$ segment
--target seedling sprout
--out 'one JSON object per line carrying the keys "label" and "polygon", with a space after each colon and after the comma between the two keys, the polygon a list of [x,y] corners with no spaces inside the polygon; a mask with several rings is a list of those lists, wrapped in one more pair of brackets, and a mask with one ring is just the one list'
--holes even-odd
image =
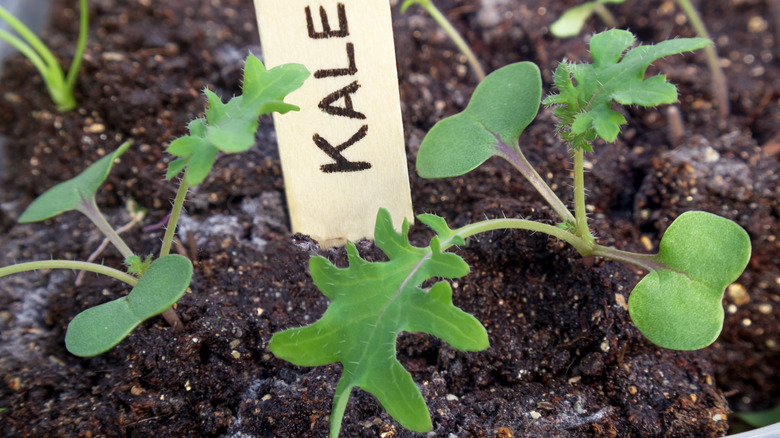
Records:
{"label": "seedling sprout", "polygon": [[466,58],[478,80],[481,81],[485,78],[485,72],[478,59],[469,46],[460,34],[434,4],[432,0],[405,0],[401,7],[401,12],[404,13],[411,5],[416,4],[420,6],[436,21],[453,41],[461,52]]}
{"label": "seedling sprout", "polygon": [[540,69],[530,62],[513,63],[490,74],[478,85],[465,111],[438,122],[425,136],[417,156],[417,172],[428,179],[463,175],[495,156],[509,161],[531,184],[559,216],[557,225],[513,218],[491,219],[451,230],[443,218],[426,213],[417,219],[437,233],[426,247],[414,247],[407,241],[408,224],[404,223],[401,234],[395,233],[387,210],[378,211],[375,239],[390,261],[370,263],[360,257],[354,244],[348,244],[349,268],[339,269],[320,256],[309,261],[314,282],[332,302],[322,318],[313,325],[276,332],[268,346],[275,355],[304,367],[340,362],[343,366],[331,415],[331,438],[337,438],[351,388],[358,386],[376,396],[382,405],[402,426],[423,433],[433,426],[418,388],[396,359],[395,342],[401,330],[434,334],[460,350],[473,351],[489,347],[485,328],[471,316],[453,306],[450,284],[441,280],[426,291],[419,285],[432,278],[459,278],[470,271],[461,257],[445,251],[453,245],[463,245],[467,238],[487,231],[514,229],[545,233],[571,244],[582,256],[596,256],[637,265],[648,272],[629,296],[629,314],[639,329],[650,341],[664,348],[687,350],[704,348],[716,339],[722,328],[724,311],[720,303],[726,286],[737,279],[748,263],[751,247],[747,233],[733,221],[705,212],[687,212],[678,217],[664,233],[658,254],[637,254],[598,244],[590,229],[585,211],[584,154],[592,150],[596,138],[613,143],[626,119],[613,108],[620,105],[656,106],[677,101],[677,89],[661,75],[644,78],[647,67],[658,58],[707,47],[711,42],[702,38],[672,40],[628,50],[636,40],[628,31],[612,30],[593,36],[589,45],[594,64],[561,63],[553,76],[558,93],[544,99],[560,120],[557,131],[571,148],[574,161],[574,212],[570,211],[524,157],[519,145],[520,135],[538,112],[542,91]]}
{"label": "seedling sprout", "polygon": [[89,13],[87,0],[79,0],[80,13],[78,41],[72,62],[66,76],[56,58],[49,48],[23,23],[15,17],[4,7],[0,6],[0,18],[8,23],[18,36],[4,30],[0,30],[0,38],[7,42],[30,60],[42,76],[50,96],[60,112],[70,111],[77,107],[77,103],[73,93],[77,76],[81,66],[86,46],[89,26]]}
{"label": "seedling sprout", "polygon": [[107,351],[126,338],[139,323],[161,313],[174,328],[182,329],[183,325],[172,307],[188,289],[193,273],[192,262],[186,257],[170,253],[179,217],[189,188],[202,182],[212,169],[217,152],[236,153],[246,151],[254,145],[254,133],[257,129],[259,115],[274,112],[285,113],[299,108],[283,101],[286,95],[300,87],[309,73],[302,65],[288,64],[267,71],[257,57],[249,56],[246,61],[242,94],[224,103],[211,91],[205,90],[209,105],[205,118],[195,120],[189,124],[190,134],[175,140],[168,146],[168,151],[179,158],[170,163],[166,179],[171,179],[183,171],[184,175],[179,186],[158,257],[154,260],[151,255],[141,256],[132,251],[101,213],[95,201],[95,194],[107,177],[113,165],[130,146],[130,142],[126,142],[113,152],[94,163],[79,175],[46,191],[28,206],[19,219],[22,223],[42,221],[72,210],[78,211],[87,216],[123,256],[128,272],[95,263],[67,260],[50,260],[15,264],[0,269],[0,277],[14,273],[44,269],[72,269],[98,273],[117,279],[133,287],[128,295],[83,311],[70,322],[65,339],[67,349],[76,356],[94,356]]}

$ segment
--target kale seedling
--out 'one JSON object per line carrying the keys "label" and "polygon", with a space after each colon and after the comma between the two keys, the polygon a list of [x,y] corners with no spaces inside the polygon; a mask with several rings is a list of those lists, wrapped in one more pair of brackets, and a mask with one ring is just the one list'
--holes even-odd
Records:
{"label": "kale seedling", "polygon": [[433,277],[454,278],[468,274],[469,268],[459,256],[444,251],[478,233],[504,229],[518,229],[546,233],[571,244],[582,256],[598,256],[637,265],[649,271],[629,297],[629,315],[647,338],[661,347],[685,350],[702,348],[714,341],[722,329],[723,315],[721,300],[725,288],[743,272],[750,255],[749,235],[734,222],[706,212],[687,212],[676,219],[664,233],[658,254],[636,254],[597,244],[589,228],[585,211],[584,154],[598,137],[612,143],[626,120],[612,105],[653,106],[677,101],[677,90],[662,74],[645,79],[645,71],[655,59],[708,46],[707,39],[678,39],[627,50],[635,41],[631,32],[612,30],[593,36],[590,43],[593,64],[561,63],[554,75],[559,94],[549,96],[543,103],[555,106],[554,113],[561,120],[558,131],[573,149],[575,212],[571,212],[526,160],[519,147],[519,137],[538,112],[542,89],[539,67],[529,62],[515,63],[493,72],[477,87],[465,111],[436,123],[424,139],[417,157],[418,174],[426,178],[450,177],[465,174],[495,155],[507,160],[531,183],[559,216],[559,223],[555,225],[521,219],[505,218],[482,221],[451,230],[443,218],[425,213],[417,218],[437,233],[426,248],[410,246],[405,223],[401,235],[394,233],[388,212],[378,212],[375,232],[377,244],[387,255],[390,261],[370,263],[360,258],[354,245],[348,243],[349,267],[340,270],[319,256],[309,261],[314,282],[332,302],[322,318],[310,326],[286,330],[272,336],[269,348],[279,357],[307,367],[339,362],[343,365],[331,415],[331,438],[338,436],[349,392],[357,386],[375,395],[385,409],[404,427],[422,432],[432,429],[428,411],[414,382],[396,359],[395,344],[400,331],[415,331],[434,334],[458,349],[472,351],[489,347],[485,328],[469,315],[453,306],[451,289],[447,282],[439,282],[426,291],[419,286]]}
{"label": "kale seedling", "polygon": [[473,70],[479,82],[485,79],[485,74],[484,70],[476,56],[460,34],[434,4],[432,0],[405,0],[401,7],[401,12],[404,13],[410,5],[416,4],[422,7],[439,25],[448,35],[453,41],[461,52],[466,58]]}
{"label": "kale seedling", "polygon": [[0,37],[29,59],[41,74],[50,96],[60,112],[65,112],[75,109],[77,104],[73,91],[77,74],[80,69],[87,42],[89,19],[87,0],[79,0],[80,10],[79,34],[75,53],[71,64],[66,76],[56,58],[49,48],[25,25],[0,5],[0,19],[6,21],[19,36],[10,33],[4,30],[0,30]]}
{"label": "kale seedling", "polygon": [[[560,38],[572,37],[580,33],[586,20],[595,12],[609,28],[614,28],[618,24],[612,15],[603,4],[610,3],[623,4],[626,0],[595,0],[570,8],[557,20],[550,26],[550,30],[553,35]],[[728,89],[725,76],[714,46],[708,44],[704,49],[708,67],[712,76],[713,90],[718,110],[718,115],[723,123],[729,112]],[[711,39],[700,15],[690,0],[675,0],[685,14],[699,37],[707,39]]]}
{"label": "kale seedling", "polygon": [[167,175],[168,180],[185,171],[178,190],[158,258],[154,259],[150,255],[143,258],[133,252],[101,214],[95,202],[95,194],[108,175],[113,164],[130,146],[128,142],[90,166],[79,175],[48,190],[31,203],[21,216],[20,222],[42,221],[73,209],[85,214],[121,253],[127,266],[127,272],[94,263],[66,260],[50,260],[17,264],[0,269],[0,277],[14,273],[42,269],[75,269],[103,274],[127,283],[132,289],[127,296],[88,309],[77,315],[69,324],[65,339],[67,349],[76,356],[95,356],[112,348],[122,340],[142,321],[162,313],[174,327],[182,328],[182,324],[171,307],[181,298],[189,286],[193,272],[192,262],[184,256],[169,253],[188,188],[203,181],[213,166],[217,152],[238,153],[252,148],[259,115],[274,112],[286,113],[299,107],[282,102],[285,96],[300,87],[309,74],[303,66],[291,63],[267,71],[257,57],[249,56],[245,65],[242,95],[234,97],[225,105],[212,91],[205,90],[209,105],[204,118],[194,120],[189,125],[190,134],[174,140],[168,147],[170,154],[180,157],[170,163]]}

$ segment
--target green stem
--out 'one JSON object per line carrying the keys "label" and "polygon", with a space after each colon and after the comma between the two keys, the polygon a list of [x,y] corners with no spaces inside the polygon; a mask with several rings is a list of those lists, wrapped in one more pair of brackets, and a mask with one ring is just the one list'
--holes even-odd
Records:
{"label": "green stem", "polygon": [[[49,73],[49,68],[45,61],[26,43],[18,37],[4,30],[0,29],[0,38],[9,44],[30,60],[34,67],[44,76]],[[0,12],[2,12],[2,6],[0,6]],[[2,14],[0,14],[0,18],[2,18]]]}
{"label": "green stem", "polygon": [[585,240],[591,249],[595,244],[595,240],[588,227],[587,220],[587,216],[585,199],[584,170],[584,151],[580,148],[574,149],[574,195],[575,217],[575,226],[576,234]]}
{"label": "green stem", "polygon": [[531,184],[548,203],[564,222],[575,222],[575,218],[566,206],[533,167],[528,161],[518,146],[509,147],[500,137],[496,136],[500,155],[512,164]]}
{"label": "green stem", "polygon": [[441,246],[442,251],[454,245],[454,236],[458,236],[465,239],[484,232],[511,229],[518,229],[535,232],[541,232],[552,236],[571,244],[583,257],[590,256],[597,256],[631,264],[650,271],[669,268],[657,260],[657,254],[642,254],[619,250],[615,248],[595,244],[569,231],[550,225],[528,220],[509,219],[497,219],[482,221],[467,225],[454,231],[453,237],[442,241]]}
{"label": "green stem", "polygon": [[[730,112],[729,108],[728,89],[725,75],[720,64],[716,49],[714,45],[709,45],[704,48],[708,66],[712,76],[714,93],[718,109],[718,115],[723,122]],[[689,0],[676,0],[678,4],[688,18],[689,21],[699,37],[712,40],[698,12]]]}
{"label": "green stem", "polygon": [[612,247],[608,247],[596,244],[594,247],[591,255],[598,256],[614,260],[632,264],[640,267],[649,271],[655,271],[661,269],[671,269],[657,260],[657,254],[641,254],[624,251]]}
{"label": "green stem", "polygon": [[[23,23],[11,14],[0,5],[0,18],[8,23],[14,31],[18,33],[21,39],[5,31],[0,31],[0,38],[6,41],[28,58],[40,73],[51,97],[60,112],[69,111],[77,106],[72,90],[68,85],[61,67],[56,58],[49,48]],[[80,66],[81,59],[77,62]],[[80,0],[85,4],[86,0]]]}
{"label": "green stem", "polygon": [[425,0],[416,2],[428,12],[431,16],[442,28],[449,36],[467,60],[474,72],[480,82],[486,77],[485,72],[477,58],[469,46],[460,34],[430,0]]}
{"label": "green stem", "polygon": [[607,27],[611,28],[615,28],[617,26],[617,22],[613,14],[603,5],[603,4],[599,3],[594,6],[594,11],[604,23]]}
{"label": "green stem", "polygon": [[74,54],[73,60],[67,74],[66,81],[67,88],[72,92],[75,87],[75,81],[81,66],[86,48],[89,26],[89,12],[87,0],[80,0],[80,17],[79,32],[76,50]]}
{"label": "green stem", "polygon": [[[184,204],[189,187],[184,178],[183,178],[177,192],[167,226],[160,252],[160,258],[169,254],[175,234],[180,214]],[[172,306],[163,312],[162,316],[175,331],[182,331],[185,326]]]}
{"label": "green stem", "polygon": [[119,251],[125,259],[135,255],[129,247],[119,235],[107,221],[100,211],[96,203],[94,196],[93,196],[88,199],[83,200],[81,206],[79,206],[78,210],[87,216],[110,241]]}
{"label": "green stem", "polygon": [[23,23],[0,5],[0,18],[8,23],[14,31],[16,31],[26,42],[31,47],[36,51],[50,68],[53,66],[59,66],[57,59],[44,43]]}
{"label": "green stem", "polygon": [[22,263],[0,268],[0,278],[12,274],[36,270],[49,269],[66,269],[79,270],[93,272],[111,277],[121,281],[133,287],[138,283],[138,279],[131,275],[113,268],[98,264],[86,262],[65,260],[48,260],[41,261]]}
{"label": "green stem", "polygon": [[183,178],[177,192],[173,207],[169,218],[160,253],[160,257],[162,257],[169,254],[176,230],[181,210],[182,210],[189,187],[189,186]]}
{"label": "green stem", "polygon": [[[508,229],[518,229],[536,232],[541,232],[558,238],[572,245],[581,255],[586,256],[591,254],[592,248],[585,240],[568,231],[555,226],[528,220],[508,218],[506,219],[496,219],[477,222],[455,230],[455,235],[465,239],[474,235],[485,232]],[[452,237],[442,242],[441,246],[443,250],[454,245]]]}

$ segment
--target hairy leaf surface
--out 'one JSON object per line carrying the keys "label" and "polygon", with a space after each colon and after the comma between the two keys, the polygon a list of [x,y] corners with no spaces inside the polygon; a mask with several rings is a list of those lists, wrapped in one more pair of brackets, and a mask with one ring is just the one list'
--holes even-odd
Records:
{"label": "hairy leaf surface", "polygon": [[432,429],[430,417],[423,397],[411,377],[396,358],[396,340],[401,331],[434,334],[459,350],[476,351],[489,347],[486,329],[472,316],[452,304],[452,290],[447,282],[438,282],[428,291],[419,288],[422,282],[435,277],[456,278],[468,274],[469,268],[462,258],[454,254],[440,252],[440,239],[460,244],[463,240],[452,234],[443,222],[426,215],[421,221],[435,224],[435,231],[446,234],[434,237],[427,248],[414,247],[407,241],[408,223],[404,222],[402,234],[395,233],[389,212],[383,209],[377,215],[375,234],[377,244],[390,259],[386,262],[369,262],[361,258],[354,244],[348,243],[349,268],[340,269],[323,257],[313,257],[309,264],[314,283],[332,302],[322,318],[311,325],[275,333],[268,346],[276,356],[301,366],[316,366],[338,362],[343,365],[343,372],[336,389],[331,417],[331,437],[337,437],[351,390],[357,386],[373,394],[390,414],[406,428],[422,432]]}
{"label": "hairy leaf surface", "polygon": [[634,35],[627,31],[615,29],[593,35],[590,42],[590,49],[594,64],[577,64],[562,62],[555,71],[554,81],[559,93],[544,99],[545,105],[559,105],[554,114],[562,120],[558,127],[564,137],[576,148],[591,150],[590,142],[598,136],[611,143],[616,139],[621,125],[626,123],[625,118],[611,107],[613,101],[625,105],[654,106],[676,102],[678,97],[676,87],[669,83],[664,75],[658,75],[645,79],[645,72],[652,62],[664,57],[698,49],[710,45],[711,41],[701,38],[690,38],[667,40],[651,46],[640,46],[626,52],[635,42]]}
{"label": "hairy leaf surface", "polygon": [[189,185],[194,186],[203,181],[210,171],[219,152],[228,153],[238,153],[246,151],[254,145],[254,135],[258,127],[258,117],[262,114],[277,112],[282,114],[299,108],[283,101],[287,95],[300,87],[309,74],[308,70],[300,64],[286,64],[267,70],[259,59],[251,55],[246,60],[242,90],[243,94],[232,98],[225,104],[215,93],[207,89],[204,92],[208,102],[208,108],[205,112],[206,117],[192,121],[188,127],[190,133],[173,141],[168,148],[168,152],[180,158],[171,163],[166,178],[170,179],[186,167],[185,178]]}

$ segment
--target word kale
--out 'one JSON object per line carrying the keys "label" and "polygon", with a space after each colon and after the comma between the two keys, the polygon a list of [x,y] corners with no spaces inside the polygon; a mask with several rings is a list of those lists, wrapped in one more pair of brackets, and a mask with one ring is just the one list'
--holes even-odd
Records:
{"label": "word kale", "polygon": [[612,30],[595,35],[589,43],[593,64],[561,63],[553,75],[559,92],[543,100],[560,120],[557,130],[572,149],[574,164],[574,209],[572,213],[527,161],[519,147],[519,137],[538,112],[542,89],[538,66],[525,61],[497,69],[478,85],[465,111],[436,123],[423,140],[416,163],[419,174],[429,179],[464,175],[495,155],[508,161],[525,177],[559,216],[558,225],[513,218],[486,220],[451,231],[443,218],[428,214],[417,217],[437,233],[426,248],[415,248],[408,244],[406,223],[400,236],[393,232],[388,213],[380,209],[376,224],[377,245],[388,255],[390,261],[370,263],[360,258],[354,245],[348,245],[349,267],[340,270],[321,257],[311,259],[310,267],[315,283],[332,302],[322,318],[310,326],[275,333],[269,347],[276,355],[299,365],[314,366],[340,362],[344,369],[335,394],[330,437],[338,436],[348,395],[355,385],[375,395],[386,410],[405,427],[417,431],[430,431],[431,421],[418,389],[396,359],[395,344],[399,331],[417,331],[436,335],[459,349],[471,351],[489,347],[485,329],[473,317],[452,306],[452,292],[447,282],[438,282],[427,290],[421,289],[422,282],[435,277],[454,278],[468,274],[469,269],[461,258],[444,250],[476,234],[501,229],[518,229],[546,233],[571,244],[582,256],[598,256],[639,266],[649,271],[629,296],[629,314],[639,329],[651,341],[664,348],[684,350],[704,348],[716,339],[723,326],[722,296],[726,286],[737,279],[748,263],[751,248],[748,234],[733,221],[705,212],[688,212],[679,216],[665,231],[658,254],[636,254],[596,243],[585,215],[584,153],[592,151],[594,140],[614,141],[626,121],[615,105],[653,106],[677,101],[677,89],[661,75],[644,78],[647,67],[658,58],[702,48],[712,43],[705,39],[677,39],[627,50],[636,42],[631,32]]}

